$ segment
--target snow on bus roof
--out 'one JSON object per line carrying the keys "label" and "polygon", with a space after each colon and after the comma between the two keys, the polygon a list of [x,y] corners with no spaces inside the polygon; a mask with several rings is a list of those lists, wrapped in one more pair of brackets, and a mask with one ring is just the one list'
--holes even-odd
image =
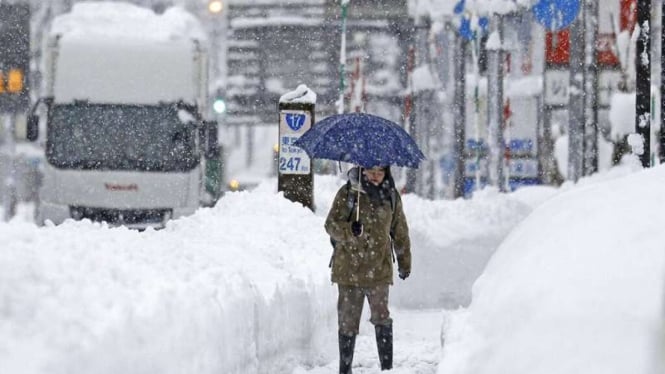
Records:
{"label": "snow on bus roof", "polygon": [[125,39],[155,41],[169,41],[185,39],[206,40],[206,34],[196,17],[180,7],[172,7],[168,9],[161,15],[156,14],[152,10],[127,3],[117,2],[88,2],[75,4],[71,12],[55,17],[50,33],[53,36],[65,36],[69,38],[98,40],[102,37],[110,39]]}

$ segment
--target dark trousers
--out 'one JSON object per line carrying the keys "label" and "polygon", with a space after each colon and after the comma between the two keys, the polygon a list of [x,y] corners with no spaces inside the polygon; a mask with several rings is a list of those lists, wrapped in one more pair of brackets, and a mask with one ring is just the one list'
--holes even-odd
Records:
{"label": "dark trousers", "polygon": [[366,297],[369,304],[371,314],[370,321],[374,326],[392,326],[392,321],[388,307],[389,293],[389,285],[383,285],[371,287],[361,287],[338,285],[338,328],[340,333],[347,336],[358,335],[364,300]]}

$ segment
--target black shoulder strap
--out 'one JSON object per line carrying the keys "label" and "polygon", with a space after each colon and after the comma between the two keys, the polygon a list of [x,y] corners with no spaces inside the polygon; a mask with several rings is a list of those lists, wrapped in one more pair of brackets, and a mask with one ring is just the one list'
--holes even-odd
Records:
{"label": "black shoulder strap", "polygon": [[392,212],[392,218],[391,222],[390,233],[391,239],[394,239],[394,230],[396,222],[396,218],[395,211],[396,213],[397,193],[396,191],[393,187],[390,191],[390,200]]}

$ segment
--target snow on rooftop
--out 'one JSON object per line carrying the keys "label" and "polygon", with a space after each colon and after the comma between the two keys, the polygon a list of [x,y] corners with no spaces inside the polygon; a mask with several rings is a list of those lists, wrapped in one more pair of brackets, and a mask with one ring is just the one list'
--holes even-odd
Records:
{"label": "snow on rooftop", "polygon": [[152,10],[127,3],[119,2],[87,2],[75,4],[71,12],[55,17],[50,34],[53,36],[60,35],[68,38],[83,39],[93,38],[96,42],[101,37],[117,40],[124,39],[155,41],[169,41],[187,39],[193,39],[201,41],[207,40],[205,33],[197,18],[180,7],[173,7],[168,9],[161,15],[156,14]]}
{"label": "snow on rooftop", "polygon": [[287,26],[322,26],[323,20],[319,18],[309,18],[297,16],[271,16],[269,17],[238,17],[231,20],[231,28],[235,30],[246,28],[264,27]]}
{"label": "snow on rooftop", "polygon": [[521,7],[530,7],[532,0],[410,0],[409,4],[410,8],[410,15],[429,16],[433,19],[446,16],[451,16],[455,15],[455,7],[462,1],[464,5],[464,12],[468,14],[484,15],[493,14],[506,14],[517,11]]}
{"label": "snow on rooftop", "polygon": [[[227,4],[232,5],[273,5],[277,3],[286,2],[278,0],[227,0]],[[314,4],[312,5],[320,4],[324,4],[325,0],[288,0],[287,3],[291,5],[296,4]]]}
{"label": "snow on rooftop", "polygon": [[122,2],[87,2],[75,4],[71,12],[56,17],[50,31],[52,37],[60,36],[57,57],[54,61],[53,94],[57,102],[70,102],[74,100],[88,100],[92,102],[146,104],[184,100],[186,102],[195,103],[200,92],[200,85],[207,84],[198,78],[202,67],[198,62],[200,58],[206,58],[206,37],[200,22],[191,14],[179,7],[168,8],[161,16],[149,9]]}
{"label": "snow on rooftop", "polygon": [[517,5],[515,0],[467,0],[467,9],[470,11],[475,12],[482,15],[487,14],[506,14],[517,10]]}
{"label": "snow on rooftop", "polygon": [[303,84],[301,84],[293,91],[288,92],[281,96],[279,102],[282,103],[297,103],[316,104],[316,93]]}

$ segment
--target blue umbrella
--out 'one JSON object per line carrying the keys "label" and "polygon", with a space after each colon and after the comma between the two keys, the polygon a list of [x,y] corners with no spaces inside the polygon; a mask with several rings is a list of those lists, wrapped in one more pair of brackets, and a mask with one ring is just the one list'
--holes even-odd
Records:
{"label": "blue umbrella", "polygon": [[293,144],[300,147],[312,158],[326,159],[353,163],[366,168],[392,165],[416,168],[425,157],[411,137],[397,124],[384,118],[364,113],[347,113],[330,116],[317,123]]}

